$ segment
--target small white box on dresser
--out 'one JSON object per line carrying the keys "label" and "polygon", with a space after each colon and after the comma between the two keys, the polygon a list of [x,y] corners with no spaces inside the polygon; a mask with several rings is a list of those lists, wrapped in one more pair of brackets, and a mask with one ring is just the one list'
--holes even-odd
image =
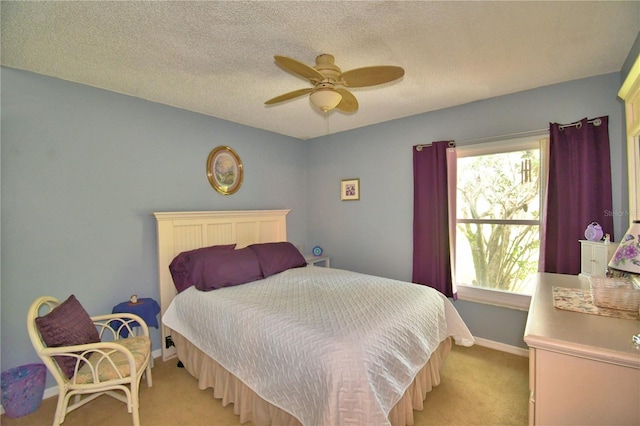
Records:
{"label": "small white box on dresser", "polygon": [[581,245],[581,269],[580,276],[586,277],[593,276],[605,276],[606,274],[608,264],[619,244],[611,242],[607,243],[602,241],[579,240]]}

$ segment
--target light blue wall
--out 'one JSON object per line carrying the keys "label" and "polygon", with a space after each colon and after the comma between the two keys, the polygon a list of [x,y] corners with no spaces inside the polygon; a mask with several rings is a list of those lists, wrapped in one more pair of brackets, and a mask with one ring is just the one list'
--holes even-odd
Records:
{"label": "light blue wall", "polygon": [[[622,103],[615,97],[621,81],[618,73],[538,89],[380,124],[308,141],[302,141],[130,97],[17,70],[2,68],[1,247],[2,252],[1,293],[1,370],[37,360],[26,335],[25,312],[36,297],[46,294],[63,297],[74,292],[91,314],[103,313],[133,293],[158,298],[154,211],[290,208],[288,236],[296,245],[321,245],[332,258],[332,266],[404,280],[411,280],[412,228],[412,145],[444,139],[463,140],[547,128],[550,121],[566,122],[609,114],[614,186],[614,209],[627,209],[622,128]],[[455,304],[475,335],[521,347],[525,312],[460,301]],[[205,177],[205,161],[212,147],[229,144],[240,154],[246,170],[241,190],[233,196],[217,195]],[[339,202],[340,178],[361,178],[361,201]],[[160,349],[159,332],[153,328],[153,349]],[[616,238],[623,232],[617,224]]]}
{"label": "light blue wall", "polygon": [[[621,83],[619,73],[615,73],[541,88],[397,120],[312,140],[307,154],[308,184],[313,196],[308,198],[308,244],[320,244],[332,258],[332,266],[381,276],[410,281],[412,270],[413,178],[412,165],[412,145],[442,140],[462,141],[548,128],[550,122],[568,123],[587,117],[609,116],[614,211],[628,212],[628,187],[626,181],[626,154],[624,148],[623,104],[616,96]],[[457,302],[456,306],[474,335],[514,346],[526,347],[523,340],[526,312],[468,302]],[[339,183],[342,178],[360,178],[361,201],[340,202]],[[618,241],[626,229],[628,216],[615,217],[615,237]]]}
{"label": "light blue wall", "polygon": [[640,55],[640,32],[639,32],[627,58],[624,63],[621,70],[621,74],[622,82],[627,77],[633,65],[637,59]]}
{"label": "light blue wall", "polygon": [[[1,278],[1,370],[38,360],[27,337],[25,317],[28,307],[35,298],[46,294],[62,298],[74,293],[91,314],[110,312],[112,307],[135,293],[142,297],[158,298],[156,230],[153,211],[291,209],[288,219],[288,238],[297,245],[303,243],[306,235],[306,185],[304,171],[306,147],[299,140],[122,95],[17,70],[1,68],[2,93],[1,234],[2,265]],[[234,196],[221,196],[209,184],[204,170],[209,152],[218,145],[230,145],[237,151],[245,167],[244,184]],[[152,328],[153,348],[160,349],[160,333]]]}

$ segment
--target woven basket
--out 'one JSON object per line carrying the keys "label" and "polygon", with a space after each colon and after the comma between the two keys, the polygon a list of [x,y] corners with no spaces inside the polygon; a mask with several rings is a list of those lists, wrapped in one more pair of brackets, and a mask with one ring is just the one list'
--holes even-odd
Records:
{"label": "woven basket", "polygon": [[640,287],[636,286],[630,279],[622,278],[590,277],[591,285],[591,292],[593,299],[594,305],[600,307],[621,310],[633,311],[638,312],[640,305]]}

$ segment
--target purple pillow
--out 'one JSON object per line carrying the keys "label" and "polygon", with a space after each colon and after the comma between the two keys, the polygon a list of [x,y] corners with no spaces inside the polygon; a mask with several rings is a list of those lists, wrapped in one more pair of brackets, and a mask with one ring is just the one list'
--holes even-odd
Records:
{"label": "purple pillow", "polygon": [[[100,338],[96,328],[89,315],[73,294],[68,299],[59,305],[46,315],[35,319],[36,325],[47,347],[59,347],[86,344],[100,342]],[[65,356],[56,356],[56,361],[65,375],[69,378],[73,377],[77,358]]]}
{"label": "purple pillow", "polygon": [[307,263],[304,257],[294,245],[288,242],[278,242],[274,243],[270,243],[254,244],[249,246],[256,254],[258,258],[262,272],[265,278],[274,274],[282,272],[288,269],[306,266]]}
{"label": "purple pillow", "polygon": [[236,244],[230,244],[228,245],[218,245],[206,247],[180,253],[174,258],[169,267],[177,292],[180,293],[194,284],[194,282],[191,278],[193,267],[195,260],[203,256],[206,256],[225,251],[234,251]]}
{"label": "purple pillow", "polygon": [[258,280],[263,278],[258,260],[254,252],[250,248],[237,249],[239,250],[223,251],[219,252],[214,255],[203,257],[196,259],[193,266],[193,273],[192,278],[197,289],[204,291],[208,291],[241,284]]}

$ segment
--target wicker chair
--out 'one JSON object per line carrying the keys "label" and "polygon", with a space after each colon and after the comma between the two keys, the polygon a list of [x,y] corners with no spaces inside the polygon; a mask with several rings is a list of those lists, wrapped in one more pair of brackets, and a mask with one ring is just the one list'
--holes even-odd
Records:
{"label": "wicker chair", "polygon": [[[28,311],[27,322],[28,333],[35,350],[57,382],[59,394],[53,426],[59,425],[64,422],[66,414],[102,395],[106,394],[127,404],[128,412],[132,413],[134,426],[139,426],[139,387],[142,376],[146,374],[147,386],[152,387],[152,379],[150,363],[151,355],[151,344],[147,324],[137,315],[125,313],[103,315],[90,317],[97,330],[100,342],[70,346],[48,347],[36,323],[36,318],[45,316],[61,304],[56,298],[45,296],[35,300]],[[61,367],[61,360],[67,360],[67,371]],[[68,359],[71,359],[72,373],[68,372]],[[134,327],[140,327],[138,335],[134,335]],[[74,397],[74,403],[69,404],[71,397]],[[129,335],[124,339],[121,335]]]}

